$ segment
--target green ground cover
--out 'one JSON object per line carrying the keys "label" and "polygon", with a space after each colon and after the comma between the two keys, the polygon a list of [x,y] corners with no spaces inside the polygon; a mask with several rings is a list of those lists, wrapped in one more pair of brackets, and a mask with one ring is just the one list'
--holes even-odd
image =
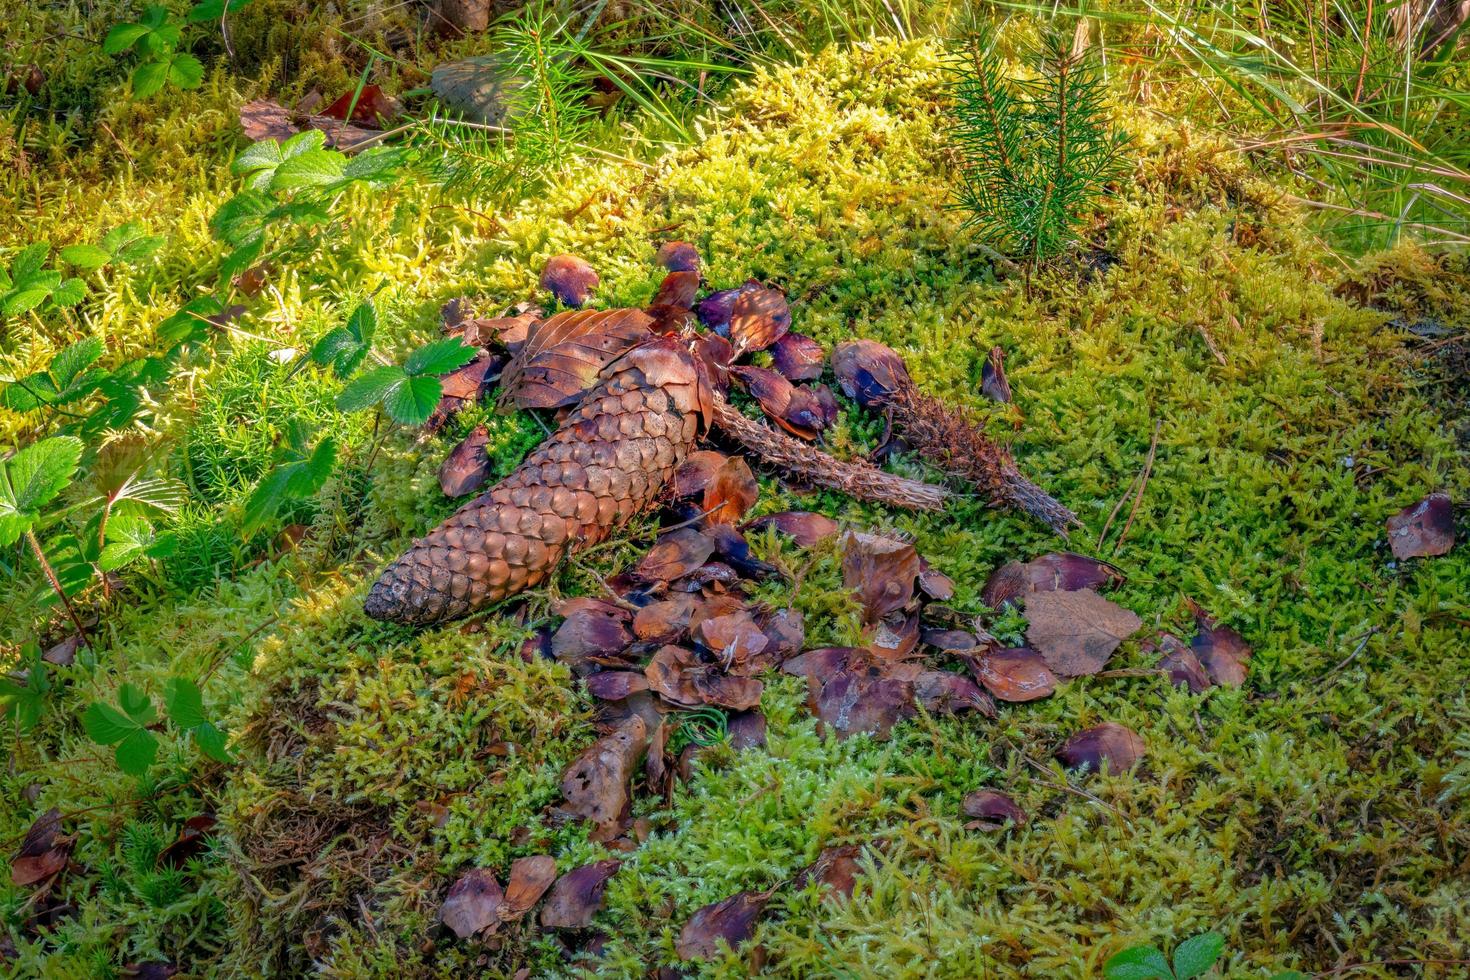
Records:
{"label": "green ground cover", "polygon": [[[933,41],[882,40],[830,49],[739,83],[698,123],[698,143],[648,151],[644,166],[592,158],[530,199],[491,214],[425,186],[349,190],[330,238],[305,262],[286,265],[130,430],[103,438],[102,455],[150,451],[189,489],[176,554],[124,574],[113,600],[88,594],[95,643],[53,679],[43,720],[26,734],[8,721],[0,835],[12,849],[39,813],[57,806],[77,844],[45,922],[28,889],[0,878],[0,968],[22,976],[122,976],[126,964],[173,962],[189,975],[638,975],[674,961],[677,931],[700,905],[787,879],[830,844],[871,844],[853,901],[822,902],[815,888],[780,893],[751,945],[699,967],[710,976],[1095,976],[1119,949],[1222,931],[1229,977],[1357,965],[1354,976],[1462,975],[1470,954],[1470,701],[1470,550],[1396,563],[1384,542],[1384,518],[1434,489],[1470,496],[1463,347],[1425,348],[1411,326],[1470,318],[1470,266],[1408,246],[1352,261],[1329,250],[1285,177],[1264,175],[1165,95],[1144,104],[1118,82],[1117,123],[1132,136],[1130,168],[1085,231],[1083,248],[1024,282],[975,247],[952,209],[941,50]],[[336,379],[313,368],[295,373],[272,351],[307,347],[375,292],[387,351],[405,351],[437,335],[439,305],[461,295],[491,313],[530,297],[546,257],[572,251],[600,270],[599,306],[646,303],[659,281],[653,251],[671,236],[697,244],[716,288],[756,276],[787,291],[797,329],[828,345],[852,336],[877,338],[903,352],[924,390],[987,413],[1029,474],[1082,517],[1071,547],[1088,552],[1159,434],[1151,481],[1116,560],[1130,578],[1114,597],[1146,623],[1111,666],[1152,666],[1139,641],[1161,628],[1190,635],[1189,598],[1241,632],[1255,650],[1246,687],[1192,695],[1153,675],[1079,678],[1042,702],[1002,707],[998,719],[919,717],[885,740],[823,738],[792,677],[766,685],[767,750],[714,752],[664,806],[638,802],[654,831],[609,883],[601,958],[573,955],[529,920],[486,943],[459,943],[435,924],[446,888],[464,869],[549,852],[564,869],[609,855],[582,827],[549,819],[563,767],[590,739],[590,700],[562,666],[517,655],[559,597],[583,593],[642,554],[655,525],[575,562],[530,597],[522,623],[493,614],[423,633],[366,620],[361,601],[382,564],[452,510],[435,477],[440,460],[473,423],[489,417],[504,471],[541,438],[530,417],[473,412],[436,437],[394,428],[375,452],[371,419],[335,410]],[[15,218],[0,231],[4,253],[44,237],[60,247],[132,220],[168,238],[148,261],[96,274],[80,311],[5,328],[9,367],[33,371],[79,335],[102,338],[108,365],[157,351],[154,326],[211,284],[220,255],[208,218],[234,191],[241,82],[219,71],[159,103],[108,99],[81,112],[109,132],[82,146],[59,115],[40,128],[14,114],[0,122],[3,186]],[[978,593],[993,567],[1058,547],[1036,524],[965,498],[940,515],[903,514],[765,481],[759,512],[799,507],[910,536],[1002,640],[1019,641],[1023,620],[985,610]],[[158,700],[171,676],[201,677],[207,711],[232,731],[232,762],[212,761],[169,726],[147,777],[126,776],[78,723],[84,708],[132,683]],[[345,465],[320,493],[253,535],[242,534],[243,504],[297,419],[339,433]],[[805,612],[810,646],[856,640],[857,604],[842,588],[838,553],[765,537],[757,550],[801,576],[764,594]],[[1146,762],[1133,774],[1069,777],[1050,757],[1065,735],[1105,720],[1131,725],[1147,742]],[[64,632],[32,565],[21,551],[6,557],[0,650]],[[1033,819],[1009,836],[964,830],[960,798],[983,785],[1008,791]],[[1004,346],[1021,429],[978,397],[979,370],[993,345]],[[175,869],[158,859],[186,819],[206,811],[221,820],[211,846]],[[240,31],[266,60],[291,50],[302,76],[342,84],[319,53]],[[827,439],[839,456],[872,448],[882,421],[853,410]],[[5,443],[29,442],[39,420],[0,408]],[[310,526],[296,548],[279,535],[287,523]]]}

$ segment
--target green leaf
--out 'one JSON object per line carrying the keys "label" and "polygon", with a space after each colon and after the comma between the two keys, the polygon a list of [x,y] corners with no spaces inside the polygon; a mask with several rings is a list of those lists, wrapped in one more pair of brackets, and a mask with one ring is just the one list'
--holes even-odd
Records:
{"label": "green leaf", "polygon": [[42,507],[51,501],[72,479],[83,448],[80,440],[70,436],[58,436],[43,440],[16,453],[8,462],[0,461],[0,547],[11,544],[32,525]]}
{"label": "green leaf", "polygon": [[192,731],[193,738],[203,754],[210,758],[222,763],[228,763],[234,761],[227,747],[228,734],[210,722],[204,722]]}
{"label": "green leaf", "polygon": [[199,87],[202,83],[204,71],[202,63],[192,54],[185,52],[175,52],[169,61],[168,74],[168,81],[178,89],[193,89]]}
{"label": "green leaf", "polygon": [[258,237],[252,241],[233,250],[221,262],[218,270],[221,279],[231,279],[253,266],[264,250],[264,238]]}
{"label": "green leaf", "polygon": [[381,402],[393,388],[406,380],[403,369],[393,365],[386,365],[363,374],[347,385],[338,396],[336,404],[339,409],[350,412],[369,408]]}
{"label": "green leaf", "polygon": [[122,708],[135,723],[141,726],[146,726],[153,723],[156,719],[156,710],[151,700],[145,692],[132,683],[123,683],[119,689],[119,703]]}
{"label": "green leaf", "polygon": [[140,728],[131,733],[118,744],[115,750],[115,759],[119,767],[124,773],[140,777],[145,774],[157,758],[158,741],[153,732]]}
{"label": "green leaf", "polygon": [[1107,980],[1173,980],[1173,973],[1165,956],[1159,949],[1151,946],[1139,946],[1124,950],[1108,959],[1104,965],[1104,975]]}
{"label": "green leaf", "polygon": [[49,666],[43,659],[38,645],[30,641],[22,648],[21,659],[27,663],[27,680],[23,687],[4,675],[0,675],[0,700],[3,700],[5,710],[0,713],[0,717],[14,714],[19,730],[23,733],[33,729],[45,712],[46,696],[50,689]]}
{"label": "green leaf", "polygon": [[47,369],[60,388],[66,388],[80,373],[99,359],[104,351],[104,344],[100,338],[88,337],[75,342],[56,354]]}
{"label": "green leaf", "polygon": [[105,54],[116,55],[131,48],[145,35],[151,32],[151,28],[141,23],[122,23],[114,25],[105,38],[102,47]]}
{"label": "green leaf", "polygon": [[315,129],[306,129],[287,139],[281,146],[282,159],[307,153],[313,150],[322,149],[325,145],[325,133]]}
{"label": "green leaf", "polygon": [[106,544],[103,548],[98,559],[98,566],[106,572],[114,571],[143,556],[155,539],[153,525],[145,518],[136,515],[116,514],[109,521],[106,528]]}
{"label": "green leaf", "polygon": [[140,727],[126,715],[110,705],[100,702],[94,702],[84,711],[81,721],[84,729],[91,740],[102,745],[110,745],[120,742]]}
{"label": "green leaf", "polygon": [[51,289],[43,287],[16,290],[5,298],[3,305],[0,310],[6,316],[17,316],[29,311],[40,305],[51,294]]}
{"label": "green leaf", "polygon": [[42,269],[50,252],[50,246],[48,242],[41,241],[33,243],[18,251],[10,263],[10,275],[13,281],[17,286],[34,274]]}
{"label": "green leaf", "polygon": [[287,495],[299,499],[306,499],[318,493],[327,481],[336,465],[337,459],[337,445],[335,439],[329,436],[323,439],[315,448],[311,456],[306,460],[293,464],[284,489]]}
{"label": "green leaf", "polygon": [[404,166],[411,159],[411,155],[406,149],[399,147],[374,146],[360,152],[347,163],[342,172],[342,179],[346,181],[361,181],[376,185],[387,182],[399,176]]}
{"label": "green leaf", "polygon": [[212,296],[202,296],[191,300],[173,314],[160,323],[157,328],[157,333],[160,339],[169,344],[201,341],[207,337],[210,324],[206,318],[216,316],[224,312],[224,306]]}
{"label": "green leaf", "polygon": [[133,94],[136,98],[148,98],[162,89],[168,78],[169,61],[156,60],[141,62],[133,71],[130,82]]}
{"label": "green leaf", "polygon": [[174,675],[166,681],[164,687],[164,700],[166,712],[174,725],[183,730],[190,730],[206,723],[202,694],[197,684],[189,678]]}
{"label": "green leaf", "polygon": [[286,488],[291,476],[287,467],[278,467],[261,480],[245,503],[242,519],[241,533],[248,538],[258,531],[278,512],[286,497]]}
{"label": "green leaf", "polygon": [[403,367],[404,372],[410,376],[431,375],[435,376],[445,374],[463,366],[475,357],[477,352],[475,348],[465,345],[460,337],[455,336],[432,342],[412,352],[405,361]]}
{"label": "green leaf", "polygon": [[181,26],[178,22],[164,21],[154,25],[150,31],[139,39],[139,50],[166,62],[180,40]]}
{"label": "green leaf", "polygon": [[287,156],[276,169],[270,183],[270,189],[275,191],[324,186],[332,183],[341,177],[346,161],[345,155],[332,150],[316,148]]}
{"label": "green leaf", "polygon": [[111,251],[97,245],[87,244],[77,244],[62,248],[59,253],[61,258],[73,265],[88,271],[98,268],[108,263],[113,257]]}
{"label": "green leaf", "polygon": [[[119,229],[104,238],[103,246],[112,249],[115,263],[130,264],[141,260],[160,248],[166,240],[163,236],[140,235],[109,245],[109,242]],[[139,227],[133,224],[125,227]]]}
{"label": "green leaf", "polygon": [[1209,931],[1181,942],[1176,948],[1173,955],[1173,968],[1176,980],[1193,980],[1201,976],[1211,968],[1223,952],[1224,946],[1224,936],[1217,932]]}
{"label": "green leaf", "polygon": [[365,345],[370,345],[374,337],[378,323],[378,319],[375,304],[369,299],[358,305],[349,316],[346,327],[358,341]]}
{"label": "green leaf", "polygon": [[219,0],[204,0],[194,5],[187,13],[186,18],[190,23],[217,22],[221,20],[226,12],[233,13],[247,5],[250,0]]}
{"label": "green leaf", "polygon": [[256,142],[239,154],[230,167],[232,172],[240,177],[265,169],[274,169],[283,160],[281,144],[275,140],[269,139]]}
{"label": "green leaf", "polygon": [[407,378],[384,396],[383,404],[389,416],[403,425],[421,425],[430,417],[442,397],[442,385],[436,377],[420,375]]}
{"label": "green leaf", "polygon": [[85,298],[87,290],[85,283],[79,278],[71,278],[61,282],[53,291],[51,295],[51,301],[53,305],[58,307],[73,306],[79,303]]}

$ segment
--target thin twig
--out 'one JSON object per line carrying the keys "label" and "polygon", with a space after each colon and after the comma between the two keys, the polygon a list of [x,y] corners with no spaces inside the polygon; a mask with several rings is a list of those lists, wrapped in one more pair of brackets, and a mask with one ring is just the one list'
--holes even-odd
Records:
{"label": "thin twig", "polygon": [[[1037,777],[1039,782],[1053,789],[1073,794],[1105,808],[1116,814],[1126,824],[1132,827],[1132,823],[1128,816],[1115,806],[1086,791],[1067,783],[1059,784],[1045,778]],[[1049,774],[1050,769],[1023,752],[1021,755],[1024,761],[1040,773]]]}
{"label": "thin twig", "polygon": [[1162,424],[1162,419],[1156,422],[1147,458],[1141,476],[1140,484],[1128,517],[1113,550],[1113,555],[1117,555],[1123,544],[1133,523],[1148,483],[1155,458],[1157,445]]}

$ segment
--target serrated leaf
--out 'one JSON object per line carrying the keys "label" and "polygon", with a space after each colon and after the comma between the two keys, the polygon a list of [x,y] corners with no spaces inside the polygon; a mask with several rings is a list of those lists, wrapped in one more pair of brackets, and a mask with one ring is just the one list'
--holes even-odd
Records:
{"label": "serrated leaf", "polygon": [[228,763],[234,761],[227,747],[228,733],[209,722],[205,722],[191,731],[196,743],[203,754],[210,758],[222,763]]}
{"label": "serrated leaf", "polygon": [[137,65],[131,76],[130,83],[133,95],[137,98],[147,98],[159,92],[167,80],[169,67],[168,61],[146,61]]}
{"label": "serrated leaf", "polygon": [[189,678],[174,675],[166,681],[164,687],[164,699],[166,712],[174,725],[183,730],[193,729],[206,723],[202,694],[197,684]]}
{"label": "serrated leaf", "polygon": [[460,337],[454,336],[435,341],[421,347],[411,353],[403,364],[403,371],[410,376],[437,375],[449,373],[466,364],[476,356],[478,350],[465,344]]}
{"label": "serrated leaf", "polygon": [[420,425],[426,422],[437,406],[442,395],[442,385],[435,376],[418,375],[405,378],[385,394],[383,404],[390,417],[403,425]]}
{"label": "serrated leaf", "polygon": [[111,251],[97,245],[89,244],[75,244],[61,249],[59,253],[62,259],[79,268],[89,271],[101,267],[113,259]]}
{"label": "serrated leaf", "polygon": [[386,365],[363,374],[347,385],[338,396],[336,404],[339,409],[350,412],[365,409],[380,403],[394,386],[407,379],[403,369],[393,365]]}
{"label": "serrated leaf", "polygon": [[264,238],[258,237],[253,240],[233,250],[221,261],[218,272],[222,280],[232,279],[253,266],[264,250]]}
{"label": "serrated leaf", "polygon": [[115,55],[130,49],[145,35],[151,32],[151,28],[141,23],[121,23],[113,26],[103,41],[102,49],[106,54]]}
{"label": "serrated leaf", "polygon": [[[0,462],[0,518],[17,518],[24,521],[19,530],[24,531],[42,508],[52,500],[71,481],[82,452],[82,441],[70,436],[58,436],[46,439],[19,451],[8,462]],[[14,536],[8,540],[0,533],[0,545],[12,543]]]}
{"label": "serrated leaf", "polygon": [[50,295],[51,289],[43,286],[17,290],[5,298],[3,305],[0,309],[7,316],[18,316],[30,311],[41,304]]}
{"label": "serrated leaf", "polygon": [[80,279],[74,277],[63,281],[52,291],[51,301],[54,306],[61,307],[73,306],[85,299],[87,290],[85,283]]}
{"label": "serrated leaf", "polygon": [[274,140],[262,140],[253,144],[240,153],[231,165],[231,171],[240,177],[267,168],[274,168],[283,160],[281,144]]}
{"label": "serrated leaf", "polygon": [[94,363],[101,357],[105,349],[101,338],[88,337],[77,341],[57,353],[50,363],[48,370],[58,386],[63,389],[68,386],[81,372]]}
{"label": "serrated leaf", "polygon": [[145,518],[136,515],[116,514],[109,521],[106,528],[106,543],[98,558],[98,565],[104,571],[114,571],[141,557],[154,541],[154,530],[152,524]]}
{"label": "serrated leaf", "polygon": [[323,186],[332,183],[341,177],[346,159],[343,154],[322,148],[314,148],[288,156],[278,165],[270,182],[270,189],[276,191]]}
{"label": "serrated leaf", "polygon": [[0,713],[0,717],[14,715],[19,729],[22,733],[29,731],[40,721],[46,707],[46,696],[50,689],[49,666],[43,659],[38,645],[30,641],[22,647],[21,658],[27,664],[27,676],[25,685],[18,684],[7,676],[0,674],[0,699],[4,704],[4,711]]}
{"label": "serrated leaf", "polygon": [[142,726],[152,724],[156,719],[156,710],[147,693],[132,683],[123,683],[118,690],[119,704],[134,722]]}
{"label": "serrated leaf", "polygon": [[375,304],[369,299],[358,305],[349,316],[346,327],[363,345],[371,344],[377,329],[378,319]]}
{"label": "serrated leaf", "polygon": [[113,261],[118,263],[129,264],[136,262],[146,257],[161,247],[165,241],[164,236],[156,236],[142,235],[114,247]]}
{"label": "serrated leaf", "polygon": [[232,13],[238,11],[248,4],[249,0],[203,0],[195,4],[187,13],[186,18],[190,23],[219,22],[227,12]]}
{"label": "serrated leaf", "polygon": [[115,759],[120,769],[126,774],[142,777],[156,760],[159,741],[153,733],[145,729],[140,728],[133,731],[118,744],[115,750]]}
{"label": "serrated leaf", "polygon": [[400,147],[373,146],[359,153],[346,164],[341,175],[344,181],[360,181],[377,184],[394,179],[411,157],[408,151]]}
{"label": "serrated leaf", "polygon": [[306,129],[291,137],[281,144],[282,158],[300,155],[325,146],[325,133],[315,129]]}
{"label": "serrated leaf", "polygon": [[202,63],[192,54],[185,52],[175,52],[169,60],[168,71],[168,80],[171,84],[180,89],[191,89],[199,87],[202,82],[204,71]]}
{"label": "serrated leaf", "polygon": [[1185,940],[1176,947],[1173,956],[1173,969],[1176,980],[1193,980],[1201,976],[1211,968],[1223,952],[1224,946],[1224,936],[1217,932],[1209,931]]}
{"label": "serrated leaf", "polygon": [[261,480],[245,503],[242,519],[241,532],[247,537],[255,534],[278,512],[285,499],[285,488],[291,476],[286,467],[278,467]]}
{"label": "serrated leaf", "polygon": [[81,719],[84,730],[92,741],[102,745],[111,745],[119,742],[138,729],[138,725],[127,716],[112,706],[101,702],[93,702],[84,712]]}
{"label": "serrated leaf", "polygon": [[309,458],[293,465],[285,487],[286,495],[300,499],[305,499],[318,493],[327,481],[336,465],[337,459],[337,444],[335,439],[329,436],[325,438],[317,445]]}
{"label": "serrated leaf", "polygon": [[211,296],[202,296],[191,300],[173,314],[160,323],[157,328],[159,338],[169,344],[202,340],[207,334],[209,324],[206,318],[220,315],[224,310],[222,304]]}
{"label": "serrated leaf", "polygon": [[29,411],[41,406],[55,403],[59,393],[49,373],[37,373],[7,384],[0,395],[0,404],[14,411],[21,412]]}
{"label": "serrated leaf", "polygon": [[1123,951],[1109,958],[1104,965],[1104,977],[1108,980],[1173,980],[1173,973],[1162,951],[1152,946],[1137,946]]}
{"label": "serrated leaf", "polygon": [[42,269],[50,252],[50,243],[43,241],[39,241],[31,244],[17,252],[10,262],[10,275],[14,283],[18,285]]}

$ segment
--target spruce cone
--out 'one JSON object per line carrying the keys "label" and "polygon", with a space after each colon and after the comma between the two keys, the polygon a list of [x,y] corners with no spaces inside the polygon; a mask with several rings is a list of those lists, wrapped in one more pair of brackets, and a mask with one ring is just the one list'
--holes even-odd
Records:
{"label": "spruce cone", "polygon": [[506,479],[461,508],[393,563],[373,586],[363,608],[371,618],[424,626],[463,616],[543,581],[565,555],[599,542],[651,504],[712,417],[712,393],[704,374],[690,353],[673,340],[661,338],[637,346],[612,364],[564,423]]}

